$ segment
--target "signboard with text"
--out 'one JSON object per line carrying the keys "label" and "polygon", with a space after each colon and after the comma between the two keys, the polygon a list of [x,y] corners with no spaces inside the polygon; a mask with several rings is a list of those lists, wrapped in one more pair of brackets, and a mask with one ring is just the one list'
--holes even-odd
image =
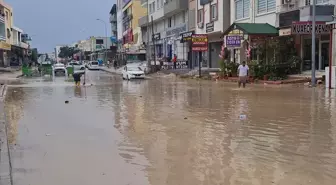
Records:
{"label": "signboard with text", "polygon": [[231,48],[240,48],[241,46],[241,44],[242,36],[238,35],[230,35],[226,36],[226,41],[225,39],[226,47]]}
{"label": "signboard with text", "polygon": [[192,37],[192,36],[194,33],[194,31],[189,31],[191,32],[188,32],[180,34],[181,38],[181,43],[187,42],[191,41]]}
{"label": "signboard with text", "polygon": [[[293,22],[292,24],[292,28],[291,30],[292,34],[299,34],[297,35],[304,34],[311,34],[312,30],[312,22],[308,21],[301,21],[299,22]],[[331,25],[324,24],[326,23],[324,22],[316,22],[315,28],[316,30],[316,34],[329,34],[331,29]]]}
{"label": "signboard with text", "polygon": [[196,34],[192,35],[192,51],[208,51],[208,35],[206,34]]}

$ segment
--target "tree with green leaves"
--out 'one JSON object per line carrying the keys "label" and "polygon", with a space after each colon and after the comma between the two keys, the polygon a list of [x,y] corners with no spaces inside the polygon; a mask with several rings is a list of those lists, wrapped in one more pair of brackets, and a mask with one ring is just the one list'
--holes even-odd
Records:
{"label": "tree with green leaves", "polygon": [[60,48],[60,54],[59,52],[58,57],[63,58],[72,58],[74,54],[78,52],[79,50],[77,48],[65,46]]}

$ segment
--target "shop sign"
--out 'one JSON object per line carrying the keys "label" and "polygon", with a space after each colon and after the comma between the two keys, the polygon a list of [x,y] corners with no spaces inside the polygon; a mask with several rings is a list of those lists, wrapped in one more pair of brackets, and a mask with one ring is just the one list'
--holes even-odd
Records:
{"label": "shop sign", "polygon": [[187,42],[191,41],[192,37],[192,36],[194,33],[194,31],[190,31],[190,32],[183,33],[179,36],[181,36],[181,43]]}
{"label": "shop sign", "polygon": [[172,29],[166,31],[166,37],[173,36],[177,36],[181,33],[187,31],[187,26],[186,24],[182,24],[182,25],[176,27]]}
{"label": "shop sign", "polygon": [[[311,34],[312,28],[312,22],[308,21],[304,21],[306,22],[293,22],[292,25],[292,34]],[[324,24],[326,23],[324,22],[316,22],[315,28],[316,32],[316,34],[329,34],[331,29],[331,25]]]}
{"label": "shop sign", "polygon": [[9,44],[5,42],[0,41],[0,49],[7,50],[11,50],[11,44]]}
{"label": "shop sign", "polygon": [[214,22],[209,22],[211,23],[207,23],[206,26],[206,33],[213,32],[214,30]]}
{"label": "shop sign", "polygon": [[196,34],[192,35],[192,51],[208,51],[208,35],[206,34]]}
{"label": "shop sign", "polygon": [[291,35],[292,31],[291,33],[291,28],[286,28],[284,29],[280,29],[279,32],[279,36],[286,36]]}
{"label": "shop sign", "polygon": [[157,33],[153,35],[153,40],[160,40],[161,38],[160,33]]}
{"label": "shop sign", "polygon": [[241,44],[242,36],[238,35],[230,35],[226,36],[226,42],[225,40],[226,46],[226,47],[231,48],[237,48],[241,47]]}

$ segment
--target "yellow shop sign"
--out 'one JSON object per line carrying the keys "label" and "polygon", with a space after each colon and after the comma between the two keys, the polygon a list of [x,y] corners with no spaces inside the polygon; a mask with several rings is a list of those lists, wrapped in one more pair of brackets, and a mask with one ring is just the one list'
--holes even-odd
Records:
{"label": "yellow shop sign", "polygon": [[11,50],[11,45],[5,42],[0,41],[0,49],[7,50]]}

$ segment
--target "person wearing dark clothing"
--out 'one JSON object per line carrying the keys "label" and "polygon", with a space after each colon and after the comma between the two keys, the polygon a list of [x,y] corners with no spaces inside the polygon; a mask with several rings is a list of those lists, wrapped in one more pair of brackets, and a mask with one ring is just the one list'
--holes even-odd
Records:
{"label": "person wearing dark clothing", "polygon": [[74,73],[73,76],[75,83],[76,86],[80,86],[81,76],[81,74],[79,73]]}

